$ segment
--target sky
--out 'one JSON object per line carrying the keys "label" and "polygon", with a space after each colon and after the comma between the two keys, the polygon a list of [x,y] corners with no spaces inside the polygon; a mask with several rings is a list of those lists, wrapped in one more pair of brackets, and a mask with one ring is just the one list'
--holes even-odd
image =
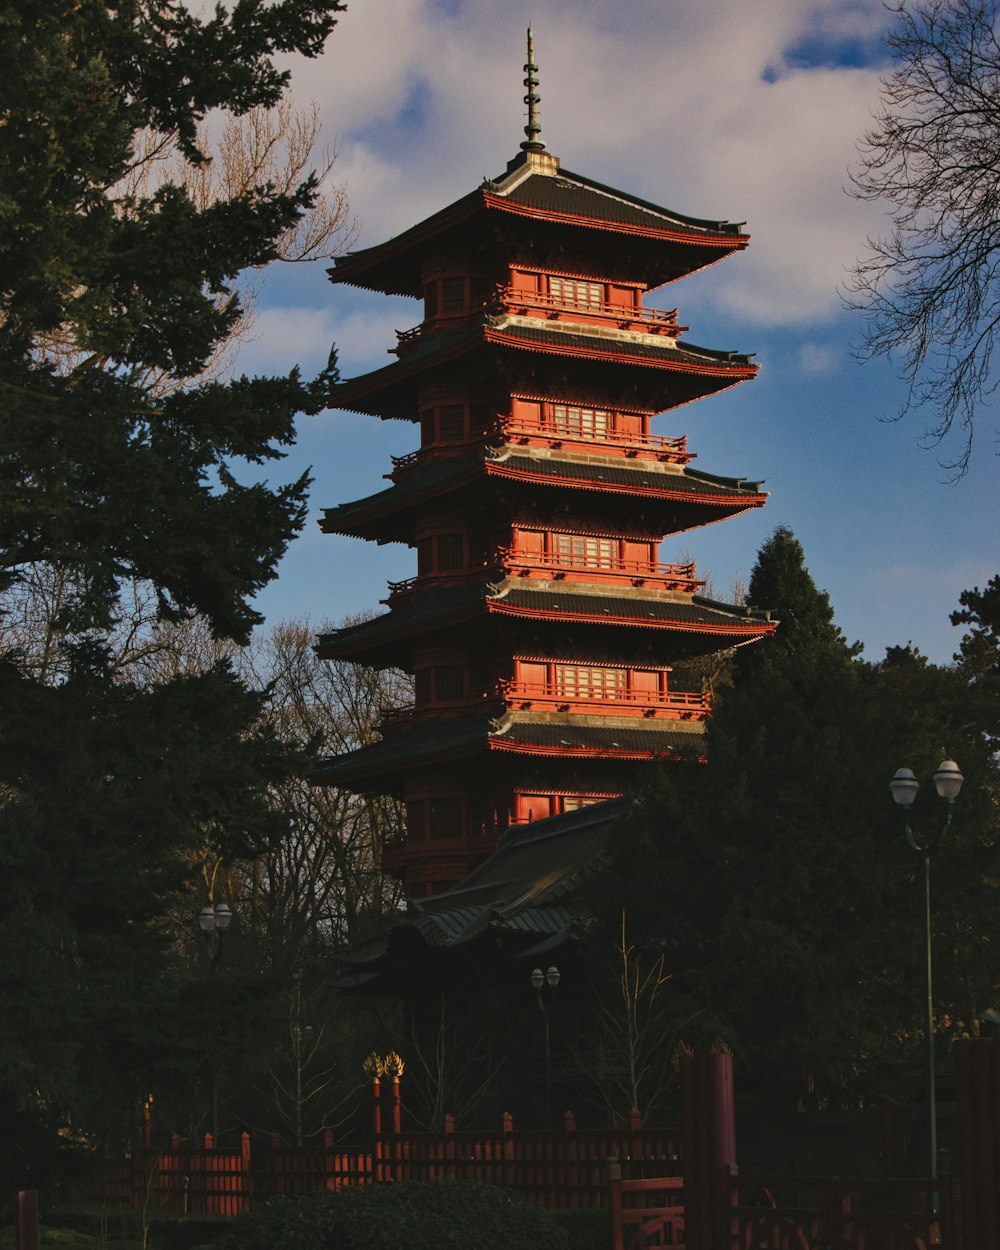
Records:
{"label": "sky", "polygon": [[[851,265],[885,224],[884,209],[852,199],[845,191],[858,143],[879,103],[879,77],[889,66],[882,39],[889,16],[878,0],[534,0],[350,0],[321,60],[293,63],[293,98],[320,108],[326,142],[340,149],[332,177],[345,185],[364,247],[386,240],[504,171],[523,138],[525,30],[532,25],[540,80],[542,139],[566,169],[687,215],[747,223],[749,249],[647,297],[652,306],[675,307],[695,345],[757,354],[758,378],[653,421],[658,434],[687,434],[698,470],[765,481],[767,507],[665,543],[662,560],[694,559],[718,599],[748,579],[759,547],[778,525],[788,525],[802,544],[813,580],[829,593],[840,629],[875,662],[889,646],[911,642],[937,663],[949,663],[962,635],[948,620],[962,590],[984,583],[999,570],[1000,409],[981,414],[970,471],[958,483],[943,465],[960,454],[958,443],[928,447],[922,413],[895,422],[905,393],[890,364],[857,359],[862,325],[839,295]],[[313,467],[311,518],[256,603],[270,624],[289,617],[319,624],[379,608],[387,584],[416,572],[412,550],[320,534],[321,509],[381,491],[391,458],[417,447],[417,427],[333,410],[300,422],[299,440],[281,475]],[[318,372],[335,342],[343,378],[389,364],[395,333],[419,323],[419,303],[330,285],[324,263],[280,266],[267,279],[255,335],[239,362],[246,372]]]}

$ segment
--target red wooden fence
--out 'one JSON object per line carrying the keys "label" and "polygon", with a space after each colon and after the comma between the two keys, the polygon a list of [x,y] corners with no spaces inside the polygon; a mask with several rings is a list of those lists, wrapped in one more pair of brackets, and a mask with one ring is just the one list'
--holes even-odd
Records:
{"label": "red wooden fence", "polygon": [[252,1159],[250,1137],[244,1132],[239,1152],[213,1148],[209,1134],[203,1147],[184,1147],[175,1139],[170,1151],[142,1150],[130,1159],[106,1162],[94,1196],[112,1205],[154,1208],[184,1213],[236,1214],[251,1207],[254,1200],[279,1194],[301,1194],[376,1181],[427,1180],[449,1177],[482,1180],[516,1189],[545,1207],[607,1207],[609,1166],[624,1168],[629,1176],[670,1174],[679,1171],[677,1135],[674,1131],[643,1129],[636,1115],[627,1129],[598,1131],[578,1130],[573,1116],[567,1112],[561,1132],[516,1131],[508,1114],[497,1134],[457,1131],[450,1115],[441,1133],[384,1133],[376,1137],[373,1150],[335,1146],[330,1133],[322,1146],[289,1147],[274,1139],[270,1151],[262,1150]]}
{"label": "red wooden fence", "polygon": [[[957,1245],[950,1184],[920,1180],[841,1181],[838,1177],[731,1177],[729,1193],[713,1222],[713,1250],[927,1250],[931,1247],[954,1250]],[[684,1183],[680,1177],[611,1182],[611,1208],[615,1250],[692,1249],[702,1234],[696,1206],[686,1209]],[[934,1192],[939,1211],[930,1214],[928,1198]],[[977,1243],[968,1250],[986,1250],[985,1244]]]}
{"label": "red wooden fence", "polygon": [[510,1115],[504,1115],[501,1131],[494,1135],[456,1131],[452,1117],[446,1116],[444,1132],[383,1137],[379,1179],[428,1180],[450,1177],[487,1181],[515,1189],[545,1206],[591,1208],[608,1206],[609,1165],[626,1168],[630,1175],[669,1175],[678,1173],[680,1165],[677,1137],[673,1131],[643,1129],[636,1116],[627,1130],[579,1131],[572,1113],[566,1113],[562,1132],[515,1132]]}

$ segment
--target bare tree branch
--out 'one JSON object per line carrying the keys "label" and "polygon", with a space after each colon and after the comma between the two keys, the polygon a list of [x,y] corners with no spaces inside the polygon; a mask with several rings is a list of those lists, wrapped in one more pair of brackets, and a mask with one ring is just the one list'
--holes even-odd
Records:
{"label": "bare tree branch", "polygon": [[953,433],[960,439],[958,453],[943,463],[959,478],[968,470],[978,414],[999,385],[993,361],[1000,325],[1000,51],[997,0],[893,0],[885,6],[898,20],[886,40],[897,66],[883,81],[882,104],[860,145],[860,160],[851,174],[851,194],[860,199],[888,204],[891,226],[885,236],[868,240],[869,251],[852,270],[844,303],[864,316],[864,336],[859,349],[861,359],[894,358],[908,391],[896,419],[920,407],[931,412],[925,436],[936,446]]}

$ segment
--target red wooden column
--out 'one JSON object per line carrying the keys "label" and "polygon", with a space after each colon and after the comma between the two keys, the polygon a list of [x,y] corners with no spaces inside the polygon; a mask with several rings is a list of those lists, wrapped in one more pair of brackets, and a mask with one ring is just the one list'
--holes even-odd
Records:
{"label": "red wooden column", "polygon": [[38,1193],[34,1190],[18,1191],[17,1200],[16,1250],[38,1250],[39,1237],[38,1202]]}
{"label": "red wooden column", "polygon": [[381,1077],[383,1070],[383,1060],[373,1051],[364,1062],[363,1068],[371,1080],[373,1126],[373,1164],[374,1180],[378,1182],[384,1180],[383,1169],[383,1147],[381,1117]]}
{"label": "red wooden column", "polygon": [[682,1148],[686,1241],[687,1250],[715,1250],[729,1244],[730,1232],[731,1178],[736,1172],[735,1127],[731,1054],[687,1055],[681,1061],[682,1125]]}

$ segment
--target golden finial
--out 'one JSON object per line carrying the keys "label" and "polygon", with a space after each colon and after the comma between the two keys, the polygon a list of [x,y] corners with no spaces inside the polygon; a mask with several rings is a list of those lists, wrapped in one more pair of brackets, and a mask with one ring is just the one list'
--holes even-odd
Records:
{"label": "golden finial", "polygon": [[544,150],[546,144],[539,139],[541,128],[538,118],[538,107],[540,100],[538,93],[538,66],[534,59],[533,38],[532,29],[527,29],[527,61],[523,68],[526,74],[523,85],[528,89],[523,101],[528,107],[528,120],[524,130],[527,137],[520,145],[523,150],[538,151]]}
{"label": "golden finial", "polygon": [[404,1062],[398,1053],[393,1050],[386,1055],[383,1061],[383,1073],[397,1080],[402,1077],[404,1070]]}
{"label": "golden finial", "polygon": [[384,1070],[384,1066],[381,1057],[373,1050],[364,1061],[362,1066],[364,1073],[370,1077],[375,1078],[382,1077]]}

